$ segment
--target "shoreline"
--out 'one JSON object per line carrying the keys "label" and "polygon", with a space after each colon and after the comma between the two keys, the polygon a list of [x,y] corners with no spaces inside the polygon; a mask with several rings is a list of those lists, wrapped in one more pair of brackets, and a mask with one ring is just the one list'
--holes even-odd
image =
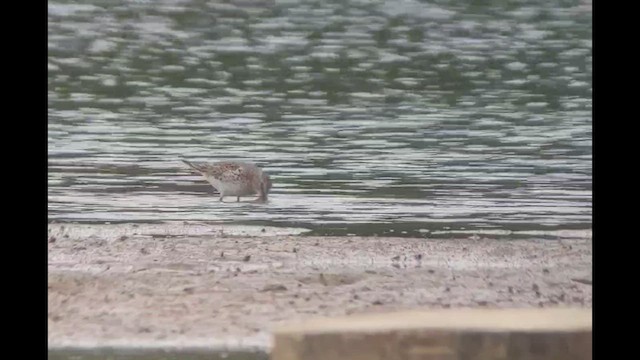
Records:
{"label": "shoreline", "polygon": [[66,351],[97,351],[101,349],[198,351],[262,352],[271,349],[271,328],[287,323],[317,317],[430,308],[468,307],[490,308],[547,307],[592,307],[591,271],[592,265],[592,238],[561,240],[494,240],[477,237],[455,240],[433,240],[421,238],[299,236],[301,230],[189,224],[134,225],[130,224],[105,225],[49,224],[48,303],[49,350],[58,353]]}

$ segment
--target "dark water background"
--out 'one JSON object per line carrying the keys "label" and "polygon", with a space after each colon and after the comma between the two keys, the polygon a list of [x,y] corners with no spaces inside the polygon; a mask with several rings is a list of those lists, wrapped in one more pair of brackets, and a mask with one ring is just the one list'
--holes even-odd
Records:
{"label": "dark water background", "polygon": [[[592,27],[590,6],[577,1],[250,1],[53,1],[48,4],[49,54],[49,220],[95,222],[146,222],[197,221],[306,227],[318,234],[403,235],[440,237],[476,234],[553,237],[580,234],[591,229],[592,181]],[[274,186],[269,204],[219,203],[210,186],[183,167],[182,158],[198,161],[239,159],[256,162],[272,174]]]}

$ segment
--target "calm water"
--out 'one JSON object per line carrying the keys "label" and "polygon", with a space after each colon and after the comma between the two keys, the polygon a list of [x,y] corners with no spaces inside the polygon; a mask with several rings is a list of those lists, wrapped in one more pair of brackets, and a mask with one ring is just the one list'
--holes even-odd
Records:
{"label": "calm water", "polygon": [[[48,5],[49,53],[49,218],[58,221],[99,222],[151,222],[184,221],[250,223],[311,228],[317,234],[354,234],[456,236],[474,233],[557,236],[559,231],[591,229],[592,181],[592,41],[591,10],[579,1],[348,1],[187,1],[85,1],[80,3],[51,0]],[[274,184],[270,204],[218,203],[212,187],[186,170],[181,158],[197,161],[231,159],[252,160],[270,171]]]}

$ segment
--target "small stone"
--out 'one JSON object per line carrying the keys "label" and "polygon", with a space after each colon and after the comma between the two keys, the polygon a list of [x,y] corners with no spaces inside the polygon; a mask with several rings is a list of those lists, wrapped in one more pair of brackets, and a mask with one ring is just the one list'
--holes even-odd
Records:
{"label": "small stone", "polygon": [[450,292],[450,288],[448,287],[446,287],[445,290],[445,292]]}
{"label": "small stone", "polygon": [[268,285],[267,285],[260,291],[265,292],[270,292],[268,291],[275,292],[286,291],[287,289],[284,285],[280,284],[270,284]]}
{"label": "small stone", "polygon": [[193,294],[195,290],[195,288],[193,287],[186,287],[182,290],[186,293],[189,294]]}
{"label": "small stone", "polygon": [[487,303],[489,302],[482,300],[477,302],[478,304],[478,305],[482,306],[486,306],[489,304]]}
{"label": "small stone", "polygon": [[434,271],[436,270],[430,269],[429,268],[428,273],[432,274],[436,272]]}
{"label": "small stone", "polygon": [[415,257],[416,260],[419,261],[421,260],[423,255],[421,254],[416,254]]}
{"label": "small stone", "polygon": [[151,253],[150,252],[149,250],[145,248],[141,248],[140,251],[140,253],[145,254],[143,255],[147,255]]}
{"label": "small stone", "polygon": [[534,283],[532,286],[532,290],[536,292],[540,291],[539,290],[539,286],[538,285]]}
{"label": "small stone", "polygon": [[244,262],[248,262],[251,258],[251,255],[248,255],[244,257],[243,260]]}
{"label": "small stone", "polygon": [[48,239],[49,244],[50,243],[54,243],[56,242],[56,238],[52,236]]}
{"label": "small stone", "polygon": [[400,256],[398,255],[394,257],[393,256],[392,261],[398,261],[400,260]]}
{"label": "small stone", "polygon": [[262,227],[261,232],[265,233],[263,232],[266,232],[266,230],[267,229],[263,228]]}
{"label": "small stone", "polygon": [[508,292],[511,294],[515,293],[514,292],[513,288],[510,286],[508,288]]}
{"label": "small stone", "polygon": [[357,300],[361,298],[356,294],[354,294],[353,297],[354,300]]}
{"label": "small stone", "polygon": [[383,305],[383,302],[379,300],[374,301],[372,304],[375,305]]}
{"label": "small stone", "polygon": [[127,240],[127,236],[123,235],[118,238],[119,241],[123,241]]}
{"label": "small stone", "polygon": [[224,252],[221,252],[220,255],[221,258],[224,258]]}
{"label": "small stone", "polygon": [[328,282],[323,273],[320,273],[319,276],[319,281],[322,285],[327,286],[328,284]]}
{"label": "small stone", "polygon": [[550,270],[546,268],[544,268],[543,271],[544,274],[549,274],[550,272]]}
{"label": "small stone", "polygon": [[572,281],[587,285],[592,285],[592,280],[580,278],[573,278]]}
{"label": "small stone", "polygon": [[298,251],[298,249],[294,247],[292,251],[293,253],[297,253]]}

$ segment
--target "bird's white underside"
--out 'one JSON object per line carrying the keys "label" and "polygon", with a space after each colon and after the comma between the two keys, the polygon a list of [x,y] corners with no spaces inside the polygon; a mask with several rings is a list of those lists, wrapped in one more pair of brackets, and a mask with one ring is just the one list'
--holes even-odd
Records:
{"label": "bird's white underside", "polygon": [[227,183],[224,183],[219,180],[214,178],[210,176],[206,176],[206,180],[216,189],[219,191],[222,196],[241,196],[254,195],[257,193],[251,185],[252,184]]}

